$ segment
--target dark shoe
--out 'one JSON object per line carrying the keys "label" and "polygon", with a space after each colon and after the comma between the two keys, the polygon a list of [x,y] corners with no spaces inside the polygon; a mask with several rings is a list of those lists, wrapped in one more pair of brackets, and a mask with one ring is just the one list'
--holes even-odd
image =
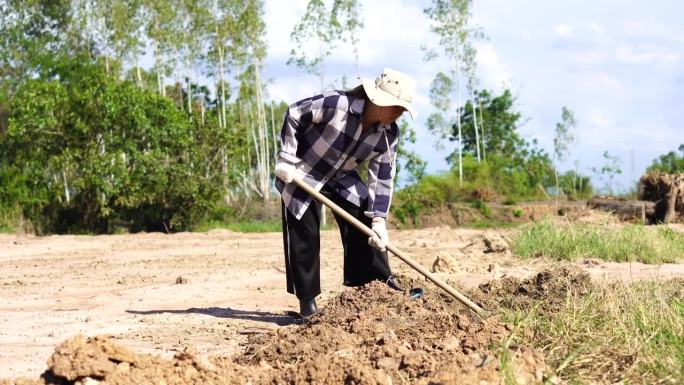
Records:
{"label": "dark shoe", "polygon": [[300,305],[300,315],[303,317],[309,317],[317,313],[318,311],[317,304],[316,306],[315,298],[313,298],[308,300],[304,300],[300,299],[299,301]]}
{"label": "dark shoe", "polygon": [[391,277],[387,279],[386,284],[392,289],[398,291],[404,291],[403,288],[400,287],[394,278],[395,277]]}

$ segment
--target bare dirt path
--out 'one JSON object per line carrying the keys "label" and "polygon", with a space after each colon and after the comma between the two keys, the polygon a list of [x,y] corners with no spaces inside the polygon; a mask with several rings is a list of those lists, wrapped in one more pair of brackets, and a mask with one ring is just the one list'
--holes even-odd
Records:
{"label": "bare dirt path", "polygon": [[[120,344],[141,352],[147,352],[169,357],[189,346],[206,355],[230,355],[242,349],[248,335],[274,329],[292,322],[283,312],[296,309],[296,299],[284,291],[285,278],[280,233],[246,234],[217,230],[204,233],[114,235],[110,236],[58,236],[40,237],[0,235],[0,378],[37,377],[45,368],[47,359],[59,343],[76,334],[113,336]],[[521,261],[511,256],[506,243],[507,233],[496,230],[453,229],[444,227],[419,230],[391,231],[391,240],[425,266],[433,266],[441,277],[465,287],[471,287],[490,279],[505,276],[525,277],[556,262],[545,260]],[[580,263],[595,276],[611,279],[648,279],[684,276],[684,264],[650,266],[639,264],[620,264],[585,261]],[[322,236],[322,302],[342,292],[342,268],[341,247],[337,231],[325,231]],[[391,258],[395,273],[417,276],[396,258]],[[424,287],[428,294],[437,288],[426,282]]]}

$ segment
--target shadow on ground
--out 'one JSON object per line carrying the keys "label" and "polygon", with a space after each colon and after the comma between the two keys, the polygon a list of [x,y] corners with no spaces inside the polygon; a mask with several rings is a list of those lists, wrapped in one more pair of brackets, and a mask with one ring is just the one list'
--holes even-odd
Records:
{"label": "shadow on ground", "polygon": [[126,310],[127,313],[141,315],[148,315],[169,313],[172,314],[200,314],[212,316],[220,318],[235,319],[271,323],[281,326],[285,326],[302,322],[295,317],[284,313],[275,313],[259,311],[251,311],[228,308],[210,307],[208,308],[191,308],[184,310],[177,309],[173,310]]}

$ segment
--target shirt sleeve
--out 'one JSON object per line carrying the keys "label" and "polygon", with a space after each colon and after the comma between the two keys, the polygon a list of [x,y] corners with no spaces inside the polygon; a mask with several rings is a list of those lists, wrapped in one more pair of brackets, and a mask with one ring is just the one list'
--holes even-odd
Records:
{"label": "shirt sleeve", "polygon": [[323,122],[330,114],[326,112],[326,101],[322,94],[311,98],[307,98],[299,101],[289,106],[286,112],[280,137],[281,141],[281,148],[278,154],[278,160],[282,160],[294,164],[302,160],[297,156],[298,142],[296,134],[302,134],[314,124]]}
{"label": "shirt sleeve", "polygon": [[[368,180],[368,210],[364,213],[370,217],[380,217],[387,218],[392,198],[396,168],[396,149],[398,142],[398,135],[396,135],[391,142],[387,141],[389,145],[387,151],[377,156],[369,161]],[[387,138],[387,131],[384,132],[385,138]]]}

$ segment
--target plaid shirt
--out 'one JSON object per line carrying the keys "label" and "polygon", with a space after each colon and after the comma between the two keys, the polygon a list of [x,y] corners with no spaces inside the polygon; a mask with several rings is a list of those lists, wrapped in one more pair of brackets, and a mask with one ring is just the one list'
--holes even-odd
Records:
{"label": "plaid shirt", "polygon": [[[398,124],[379,125],[362,130],[362,115],[365,99],[342,91],[331,91],[301,100],[288,107],[281,133],[281,150],[278,155],[278,160],[294,164],[303,175],[303,180],[318,191],[325,185],[350,202],[360,207],[363,200],[368,198],[368,206],[365,214],[370,217],[387,217],[393,192],[393,181],[395,174],[396,149],[399,133]],[[291,183],[286,184],[276,177],[276,186],[286,206],[291,213],[300,219],[313,199],[308,193]],[[357,166],[369,160],[368,185],[364,184],[356,170]]]}

